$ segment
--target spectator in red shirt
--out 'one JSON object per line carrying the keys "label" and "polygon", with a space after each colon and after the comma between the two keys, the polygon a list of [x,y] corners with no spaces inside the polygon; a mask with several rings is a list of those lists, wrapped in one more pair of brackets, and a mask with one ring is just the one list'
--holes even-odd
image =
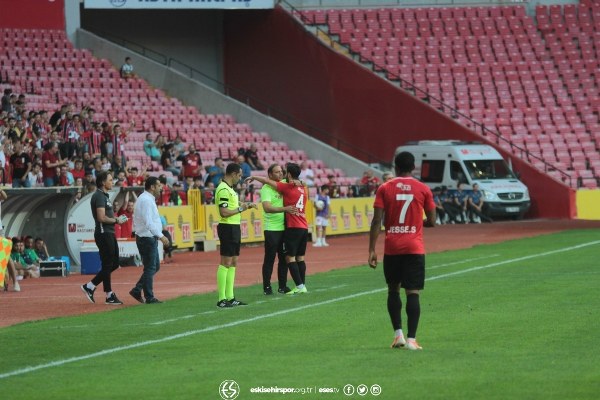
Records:
{"label": "spectator in red shirt", "polygon": [[128,174],[127,175],[127,180],[128,186],[144,186],[144,177],[145,171],[144,169],[140,175],[137,167],[131,167]]}
{"label": "spectator in red shirt", "polygon": [[67,165],[67,160],[60,160],[58,152],[58,146],[56,142],[51,142],[46,146],[46,150],[42,156],[42,172],[44,180],[44,186],[49,187],[54,186],[57,182],[57,168],[63,165]]}
{"label": "spectator in red shirt", "polygon": [[364,173],[360,183],[363,187],[364,195],[367,196],[373,196],[379,185],[381,181],[374,175],[372,170],[368,170],[364,172]]}
{"label": "spectator in red shirt", "polygon": [[129,238],[133,237],[133,214],[135,203],[137,197],[134,192],[127,191],[125,195],[124,203],[120,210],[118,210],[118,216],[124,215],[129,219],[121,225],[121,229],[120,238]]}
{"label": "spectator in red shirt", "polygon": [[80,159],[76,159],[74,163],[74,167],[71,171],[72,174],[74,179],[81,178],[82,180],[85,176],[85,171],[83,167],[83,161]]}
{"label": "spectator in red shirt", "polygon": [[193,179],[201,175],[201,171],[203,166],[202,161],[200,155],[196,151],[195,145],[191,144],[188,149],[188,153],[183,157],[183,172],[184,180],[189,177]]}

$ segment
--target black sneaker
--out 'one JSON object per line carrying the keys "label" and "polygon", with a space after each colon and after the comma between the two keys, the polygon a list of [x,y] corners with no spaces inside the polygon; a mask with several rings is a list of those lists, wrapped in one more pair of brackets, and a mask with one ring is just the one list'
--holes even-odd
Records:
{"label": "black sneaker", "polygon": [[217,307],[220,308],[230,308],[234,306],[228,301],[224,299],[217,302]]}
{"label": "black sneaker", "polygon": [[278,289],[278,293],[282,294],[286,294],[292,290],[289,287],[285,286],[284,288],[280,288]]}
{"label": "black sneaker", "polygon": [[237,300],[234,298],[230,300],[229,301],[232,306],[243,306],[248,305],[248,304],[241,301]]}
{"label": "black sneaker", "polygon": [[273,291],[271,287],[269,286],[265,288],[264,289],[264,295],[272,295],[273,293]]}
{"label": "black sneaker", "polygon": [[95,289],[89,289],[85,284],[81,286],[81,290],[83,291],[87,298],[91,303],[95,303],[94,297],[94,293]]}
{"label": "black sneaker", "polygon": [[121,305],[123,304],[122,300],[121,302],[113,292],[110,296],[111,297],[106,298],[105,304],[112,305]]}
{"label": "black sneaker", "polygon": [[132,289],[129,293],[134,299],[140,303],[144,303],[144,300],[141,294],[134,289]]}
{"label": "black sneaker", "polygon": [[154,297],[146,300],[146,304],[156,304],[163,303],[163,302]]}

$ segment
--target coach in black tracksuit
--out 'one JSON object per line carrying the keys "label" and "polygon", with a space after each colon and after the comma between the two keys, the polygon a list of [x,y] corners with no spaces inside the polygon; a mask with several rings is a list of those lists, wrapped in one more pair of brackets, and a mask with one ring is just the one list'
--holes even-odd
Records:
{"label": "coach in black tracksuit", "polygon": [[104,171],[97,174],[96,180],[97,190],[92,196],[90,203],[93,217],[95,221],[95,227],[94,236],[96,244],[98,248],[102,267],[100,272],[89,282],[81,286],[82,291],[86,294],[90,302],[94,303],[94,292],[97,286],[102,282],[106,298],[105,304],[114,305],[118,305],[123,304],[112,291],[111,284],[111,273],[119,267],[119,253],[117,241],[115,233],[114,225],[121,224],[127,220],[126,217],[115,217],[113,206],[108,193],[113,188],[113,178],[111,173]]}

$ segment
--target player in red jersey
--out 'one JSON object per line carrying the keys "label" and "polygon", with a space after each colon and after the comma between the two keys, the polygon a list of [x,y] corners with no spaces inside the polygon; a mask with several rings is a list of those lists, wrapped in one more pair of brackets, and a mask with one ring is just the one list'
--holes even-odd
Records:
{"label": "player in red jersey", "polygon": [[286,261],[292,277],[297,287],[286,294],[290,295],[301,293],[307,293],[307,289],[305,285],[306,265],[304,260],[307,245],[308,233],[308,226],[305,213],[308,199],[308,189],[298,180],[301,169],[299,165],[294,163],[288,163],[286,166],[286,176],[287,182],[277,182],[265,177],[253,176],[246,179],[248,183],[254,180],[270,185],[283,195],[283,207],[292,206],[298,211],[294,213],[285,213],[285,219],[286,227],[284,235],[284,243],[286,254]]}
{"label": "player in red jersey", "polygon": [[[395,168],[397,177],[386,182],[377,189],[374,205],[374,216],[371,224],[369,246],[369,266],[374,269],[377,267],[377,255],[375,249],[383,217],[386,232],[385,237],[383,267],[388,290],[387,306],[395,334],[391,348],[405,347],[411,350],[422,350],[416,340],[416,335],[420,314],[419,291],[424,288],[425,272],[425,253],[423,239],[423,226],[434,227],[436,219],[435,206],[432,193],[429,187],[411,176],[415,166],[414,156],[408,152],[401,152],[395,158]],[[408,332],[406,341],[401,328],[401,315],[402,303],[399,291],[401,287],[405,289],[406,297],[406,308]],[[424,224],[423,211],[428,217]]]}

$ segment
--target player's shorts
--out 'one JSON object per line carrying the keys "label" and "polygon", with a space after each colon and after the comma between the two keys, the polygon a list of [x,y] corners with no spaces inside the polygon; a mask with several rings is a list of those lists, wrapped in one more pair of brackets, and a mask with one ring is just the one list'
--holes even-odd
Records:
{"label": "player's shorts", "polygon": [[327,217],[319,217],[318,215],[315,219],[315,225],[318,226],[323,226],[325,227],[329,226],[329,221]]}
{"label": "player's shorts", "polygon": [[217,230],[220,243],[220,255],[228,257],[239,256],[240,252],[241,240],[241,230],[240,225],[236,224],[218,224]]}
{"label": "player's shorts", "polygon": [[308,230],[303,228],[286,228],[284,235],[284,245],[286,253],[286,256],[294,257],[297,256],[304,256],[306,251],[308,236]]}
{"label": "player's shorts", "polygon": [[384,272],[386,283],[390,284],[399,283],[401,287],[410,290],[421,290],[424,288],[425,274],[425,254],[407,254],[405,255],[384,255],[383,266],[384,264]]}

